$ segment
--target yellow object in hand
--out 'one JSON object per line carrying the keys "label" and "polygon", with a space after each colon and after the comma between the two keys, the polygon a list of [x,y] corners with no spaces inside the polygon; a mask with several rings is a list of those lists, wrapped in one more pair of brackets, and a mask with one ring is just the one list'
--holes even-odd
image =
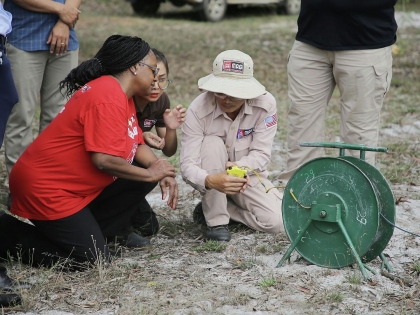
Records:
{"label": "yellow object in hand", "polygon": [[237,176],[235,177],[245,178],[246,176],[247,171],[246,170],[241,168],[237,166],[232,166],[234,167],[230,167],[227,169],[227,173],[230,175]]}

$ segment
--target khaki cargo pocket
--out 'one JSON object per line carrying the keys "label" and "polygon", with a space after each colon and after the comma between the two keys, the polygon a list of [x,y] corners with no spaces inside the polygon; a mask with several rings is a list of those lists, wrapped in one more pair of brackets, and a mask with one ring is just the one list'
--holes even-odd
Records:
{"label": "khaki cargo pocket", "polygon": [[373,66],[376,77],[375,82],[375,99],[383,99],[388,91],[390,85],[389,78],[389,71],[391,71],[392,70],[388,68],[383,66]]}

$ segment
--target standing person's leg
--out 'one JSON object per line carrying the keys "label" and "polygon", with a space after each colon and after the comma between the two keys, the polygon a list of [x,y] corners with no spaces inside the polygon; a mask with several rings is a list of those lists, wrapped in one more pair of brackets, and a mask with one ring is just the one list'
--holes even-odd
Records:
{"label": "standing person's leg", "polygon": [[41,107],[39,130],[41,132],[56,116],[64,106],[67,101],[66,97],[59,91],[59,82],[65,78],[73,68],[77,67],[78,63],[78,50],[73,51],[69,51],[60,56],[48,53],[48,61],[46,65],[40,93]]}
{"label": "standing person's leg", "polygon": [[[379,129],[380,115],[381,110],[385,96],[390,86],[392,75],[392,59],[391,46],[379,49],[361,50],[352,50],[335,52],[334,74],[340,91],[341,99],[341,137],[344,142],[352,144],[362,144],[370,146],[377,146]],[[375,152],[366,152],[366,162],[375,165]],[[348,153],[356,157],[360,157],[360,151],[355,151],[349,150]]]}
{"label": "standing person's leg", "polygon": [[297,41],[296,40],[289,55],[288,66],[288,82],[289,90],[288,94],[291,102],[288,115],[287,152],[287,170],[279,177],[283,182],[287,182],[299,166],[314,158],[321,157],[324,153],[323,148],[304,147],[300,147],[300,142],[312,142],[324,140],[324,133],[326,109],[333,92],[335,85],[330,57],[332,55],[327,51],[321,50],[307,44]]}
{"label": "standing person's leg", "polygon": [[7,46],[8,56],[10,60],[13,75],[16,87],[19,97],[19,102],[13,108],[8,120],[4,139],[5,153],[5,159],[7,174],[5,185],[8,189],[8,176],[12,168],[22,153],[33,140],[32,124],[42,80],[44,74],[44,70],[47,59],[46,53],[42,51],[28,52],[19,49],[9,44]]}
{"label": "standing person's leg", "polygon": [[0,148],[2,145],[5,131],[8,118],[11,112],[13,107],[18,101],[18,96],[14,81],[12,74],[10,62],[6,55],[6,51],[3,43],[0,43],[0,51],[2,63],[0,66],[0,124]]}

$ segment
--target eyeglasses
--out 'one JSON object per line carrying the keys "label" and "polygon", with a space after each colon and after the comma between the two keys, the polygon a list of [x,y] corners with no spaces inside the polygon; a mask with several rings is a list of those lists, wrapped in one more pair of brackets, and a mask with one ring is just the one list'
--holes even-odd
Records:
{"label": "eyeglasses", "polygon": [[152,70],[153,73],[155,78],[156,78],[160,70],[160,68],[146,64],[146,63],[139,61],[141,62],[137,62],[141,65],[144,65],[148,67]]}
{"label": "eyeglasses", "polygon": [[169,85],[172,81],[170,80],[166,77],[162,77],[157,80],[158,85],[161,90],[165,90]]}
{"label": "eyeglasses", "polygon": [[244,99],[240,98],[232,97],[222,93],[216,93],[214,92],[215,97],[222,99],[226,99],[227,98],[232,101],[239,101]]}

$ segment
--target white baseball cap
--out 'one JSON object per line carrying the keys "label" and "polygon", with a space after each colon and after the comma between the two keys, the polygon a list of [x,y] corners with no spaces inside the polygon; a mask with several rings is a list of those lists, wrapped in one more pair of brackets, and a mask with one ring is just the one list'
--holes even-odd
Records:
{"label": "white baseball cap", "polygon": [[213,62],[213,69],[212,73],[198,80],[198,85],[199,89],[217,93],[222,93],[234,97],[244,99],[252,99],[257,97],[266,93],[265,87],[258,82],[253,76],[253,61],[250,56],[238,50],[228,50],[219,54]]}

